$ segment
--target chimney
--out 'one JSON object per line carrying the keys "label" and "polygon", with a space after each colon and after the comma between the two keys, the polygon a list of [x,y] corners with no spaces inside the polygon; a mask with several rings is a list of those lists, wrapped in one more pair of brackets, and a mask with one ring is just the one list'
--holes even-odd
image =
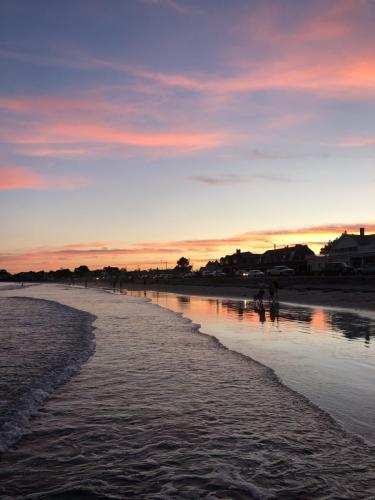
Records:
{"label": "chimney", "polygon": [[240,254],[241,252],[241,250],[240,249],[236,249],[236,254]]}
{"label": "chimney", "polygon": [[360,228],[360,235],[363,239],[365,235],[365,228],[361,227],[363,228]]}

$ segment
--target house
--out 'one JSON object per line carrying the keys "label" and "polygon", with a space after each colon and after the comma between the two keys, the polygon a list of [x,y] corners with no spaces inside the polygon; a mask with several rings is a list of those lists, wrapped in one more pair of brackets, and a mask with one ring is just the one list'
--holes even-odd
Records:
{"label": "house", "polygon": [[234,274],[238,271],[243,270],[247,270],[256,268],[258,266],[260,255],[247,251],[242,253],[240,249],[237,249],[235,253],[221,258],[220,261],[224,271],[228,274]]}
{"label": "house", "polygon": [[201,276],[205,277],[209,276],[213,276],[217,274],[222,272],[222,267],[218,261],[214,261],[207,261],[209,262],[205,266],[200,268],[200,272]]}
{"label": "house", "polygon": [[306,261],[307,269],[308,272],[314,274],[322,274],[325,268],[328,261],[328,257],[325,255],[311,255],[306,257]]}
{"label": "house", "polygon": [[345,231],[342,235],[327,246],[326,254],[328,255],[329,261],[340,261],[357,268],[375,265],[375,234],[365,235],[365,228],[360,228],[360,234],[350,234]]}
{"label": "house", "polygon": [[307,245],[298,244],[298,245],[275,249],[266,251],[260,258],[260,266],[265,269],[281,265],[287,266],[299,272],[307,271],[307,265],[306,261],[307,257],[316,255]]}

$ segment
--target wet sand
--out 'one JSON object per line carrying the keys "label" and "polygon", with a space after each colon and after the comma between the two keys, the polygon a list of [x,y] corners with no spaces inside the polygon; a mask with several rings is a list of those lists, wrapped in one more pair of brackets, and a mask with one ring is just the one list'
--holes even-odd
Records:
{"label": "wet sand", "polygon": [[[366,288],[360,289],[352,289],[349,287],[337,287],[305,288],[301,287],[290,288],[282,287],[279,291],[279,301],[289,303],[321,306],[328,307],[336,307],[375,312],[375,289]],[[214,286],[160,284],[138,284],[124,283],[124,289],[135,290],[150,290],[190,295],[211,296],[229,298],[252,298],[259,288],[248,286],[226,286],[224,285]],[[266,293],[265,297],[268,298],[268,291],[265,287]]]}

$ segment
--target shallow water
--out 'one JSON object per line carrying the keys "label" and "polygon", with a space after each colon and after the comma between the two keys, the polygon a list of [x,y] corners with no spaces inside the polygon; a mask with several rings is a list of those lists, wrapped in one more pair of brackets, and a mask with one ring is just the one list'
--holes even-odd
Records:
{"label": "shallow water", "polygon": [[[306,307],[281,304],[276,309],[265,302],[265,314],[261,315],[255,311],[253,301],[176,295],[151,291],[145,294],[156,303],[180,313],[201,325],[201,330],[216,337],[228,348],[252,357],[272,368],[285,384],[304,395],[333,416],[348,430],[361,436],[375,444],[375,319],[347,311],[315,307]],[[127,292],[134,296],[145,296],[144,292]]]}
{"label": "shallow water", "polygon": [[[30,417],[56,387],[66,381],[78,371],[80,366],[92,354],[94,347],[91,324],[95,318],[88,314],[53,302],[22,297],[14,298],[0,297],[0,304],[0,416],[0,453],[16,441],[26,428]],[[15,289],[9,286],[9,290]]]}
{"label": "shallow water", "polygon": [[1,293],[0,297],[14,295],[53,300],[95,315],[96,350],[77,375],[57,390],[31,423],[30,431],[18,442],[17,448],[2,455],[0,474],[0,498],[60,498],[137,498],[241,499],[250,498],[373,498],[375,494],[375,454],[373,450],[340,429],[335,422],[301,396],[281,384],[269,369],[246,357],[223,348],[211,337],[198,333],[190,323],[174,313],[138,298],[106,293],[102,291],[43,285],[33,288]]}

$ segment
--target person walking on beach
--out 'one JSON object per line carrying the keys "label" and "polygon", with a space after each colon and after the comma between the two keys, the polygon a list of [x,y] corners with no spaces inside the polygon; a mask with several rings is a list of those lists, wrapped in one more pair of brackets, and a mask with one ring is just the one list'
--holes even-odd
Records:
{"label": "person walking on beach", "polygon": [[274,302],[275,292],[274,282],[271,282],[269,285],[269,300],[272,304]]}
{"label": "person walking on beach", "polygon": [[274,301],[276,301],[277,302],[279,298],[279,293],[278,295],[279,289],[279,284],[277,280],[274,280],[273,283],[273,293]]}
{"label": "person walking on beach", "polygon": [[258,309],[264,308],[263,303],[264,293],[265,293],[263,289],[260,289],[256,295],[254,297],[255,304],[255,308]]}

